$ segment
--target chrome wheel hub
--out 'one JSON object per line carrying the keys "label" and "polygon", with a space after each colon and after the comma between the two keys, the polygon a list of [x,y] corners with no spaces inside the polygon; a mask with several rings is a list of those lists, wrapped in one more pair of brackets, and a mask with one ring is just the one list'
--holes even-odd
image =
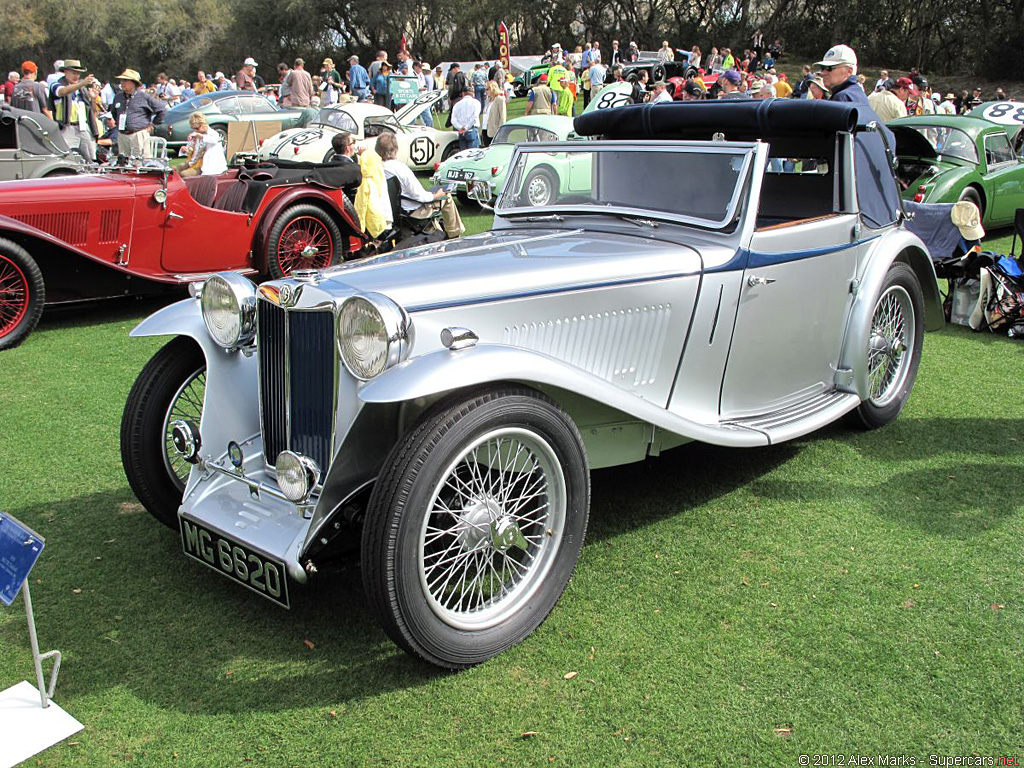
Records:
{"label": "chrome wheel hub", "polygon": [[317,248],[311,245],[308,245],[303,248],[301,252],[301,256],[306,259],[311,259],[317,256],[319,252]]}
{"label": "chrome wheel hub", "polygon": [[536,176],[530,182],[528,188],[528,197],[532,205],[537,206],[546,205],[550,196],[548,181],[542,176]]}

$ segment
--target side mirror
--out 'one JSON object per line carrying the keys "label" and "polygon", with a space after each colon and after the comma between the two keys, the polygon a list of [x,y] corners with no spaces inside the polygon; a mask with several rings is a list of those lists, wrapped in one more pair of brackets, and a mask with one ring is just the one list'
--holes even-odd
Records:
{"label": "side mirror", "polygon": [[467,187],[467,193],[469,197],[477,202],[483,208],[490,210],[494,210],[490,203],[494,196],[494,192],[490,183],[486,181],[469,181]]}

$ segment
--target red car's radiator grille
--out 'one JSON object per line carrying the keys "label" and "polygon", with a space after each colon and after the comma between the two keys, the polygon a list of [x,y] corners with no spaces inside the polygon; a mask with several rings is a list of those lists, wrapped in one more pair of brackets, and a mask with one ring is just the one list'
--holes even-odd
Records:
{"label": "red car's radiator grille", "polygon": [[101,212],[100,225],[99,243],[104,244],[117,243],[120,229],[120,209],[111,209]]}
{"label": "red car's radiator grille", "polygon": [[15,215],[15,219],[52,235],[72,245],[79,246],[85,245],[87,241],[89,218],[88,212],[70,213],[39,213]]}

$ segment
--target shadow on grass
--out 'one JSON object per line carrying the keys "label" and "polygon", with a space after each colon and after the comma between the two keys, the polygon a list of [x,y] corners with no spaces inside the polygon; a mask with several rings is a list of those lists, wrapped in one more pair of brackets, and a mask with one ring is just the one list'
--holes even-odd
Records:
{"label": "shadow on grass", "polygon": [[188,296],[187,292],[175,290],[158,296],[136,296],[111,298],[65,306],[61,305],[46,307],[38,327],[42,330],[57,330],[69,328],[81,328],[104,325],[142,315],[149,315],[170,304]]}
{"label": "shadow on grass", "polygon": [[[400,653],[382,631],[365,603],[358,568],[325,572],[306,587],[292,588],[292,611],[284,611],[182,555],[177,534],[154,522],[126,488],[11,512],[38,524],[48,548],[32,577],[41,580],[35,593],[41,642],[61,648],[67,656],[61,686],[65,697],[87,696],[119,687],[162,708],[189,713],[230,714],[342,705],[391,691],[418,688],[443,674]],[[804,500],[866,504],[879,514],[938,535],[963,538],[991,528],[1024,502],[1018,469],[978,457],[951,472],[948,465],[914,468],[877,484],[858,484],[856,478],[839,485],[777,479],[772,473],[800,452],[800,442],[760,449],[736,450],[696,444],[680,447],[648,461],[592,473],[593,505],[588,545],[695,510],[742,487],[759,496],[785,502]],[[885,430],[862,434],[836,426],[806,440],[838,439],[866,456],[883,461],[913,461],[976,448],[963,442],[995,432],[1023,434],[1019,420],[903,420]],[[29,651],[22,622],[12,621],[0,628],[0,641]],[[1023,451],[993,440],[986,456],[1002,456]]]}

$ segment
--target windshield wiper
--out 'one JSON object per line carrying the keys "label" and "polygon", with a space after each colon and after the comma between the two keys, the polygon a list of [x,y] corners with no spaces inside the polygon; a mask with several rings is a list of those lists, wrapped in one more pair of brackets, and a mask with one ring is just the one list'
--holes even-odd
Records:
{"label": "windshield wiper", "polygon": [[509,217],[522,218],[522,220],[530,222],[541,222],[546,221],[561,222],[565,220],[564,216],[559,214],[541,215],[525,215],[522,213],[510,212],[502,215]]}
{"label": "windshield wiper", "polygon": [[621,220],[626,221],[640,227],[644,227],[653,229],[659,226],[658,222],[649,219],[623,214],[614,214]]}

